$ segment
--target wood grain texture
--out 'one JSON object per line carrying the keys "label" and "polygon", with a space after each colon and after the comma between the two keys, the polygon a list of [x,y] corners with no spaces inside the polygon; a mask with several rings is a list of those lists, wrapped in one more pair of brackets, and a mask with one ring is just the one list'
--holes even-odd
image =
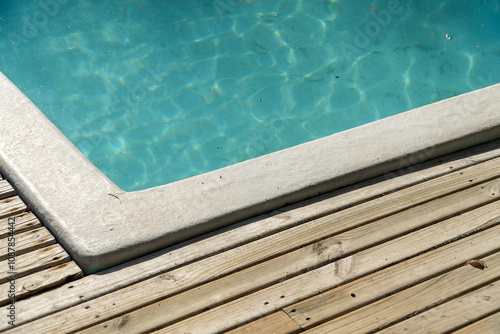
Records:
{"label": "wood grain texture", "polygon": [[[386,290],[386,294],[393,294],[376,302],[366,305],[360,301],[362,307],[352,310],[348,313],[312,329],[305,333],[323,334],[332,333],[350,333],[354,334],[370,332],[404,320],[431,307],[443,303],[452,298],[461,299],[461,295],[471,290],[477,289],[500,277],[500,252],[484,258],[495,266],[494,270],[484,271],[465,265],[401,291],[396,290],[401,286],[392,291]],[[352,289],[356,296],[356,301],[363,298],[365,294],[376,286],[365,282],[365,284],[357,284],[358,290]],[[435,324],[433,322],[419,324],[429,330],[434,330]],[[405,280],[404,273],[398,271],[397,275],[392,276],[394,280]],[[451,253],[443,258],[446,261],[452,261]],[[404,333],[403,327],[398,327],[397,333]],[[383,285],[377,284],[377,288],[384,288]],[[434,258],[443,254],[436,253]],[[427,267],[420,266],[424,271]],[[409,274],[415,273],[413,269]],[[413,329],[408,333],[414,333]]]}
{"label": "wood grain texture", "polygon": [[471,324],[464,327],[454,332],[456,334],[475,334],[479,333],[484,334],[498,334],[500,327],[500,311],[489,316]]}
{"label": "wood grain texture", "polygon": [[15,191],[6,180],[0,180],[0,187],[0,307],[12,302],[12,295],[15,295],[16,305],[19,300],[53,287],[63,284],[68,281],[82,277],[83,273],[74,262],[69,262],[69,257],[61,247],[55,244],[55,240],[48,230],[42,226],[40,222],[19,197],[15,195]]}
{"label": "wood grain texture", "polygon": [[[111,269],[98,276],[92,275],[71,284],[72,288],[63,287],[60,291],[47,292],[41,297],[33,296],[29,302],[20,301],[17,306],[19,310],[18,323],[23,323],[34,318],[39,318],[120,289],[156,275],[161,274],[190,262],[239,246],[308,221],[384,195],[398,190],[453,173],[458,176],[463,169],[473,168],[500,156],[499,142],[491,142],[417,165],[327,194],[283,208],[274,212],[240,222],[216,232],[151,255]],[[460,184],[470,182],[465,175]],[[226,268],[227,273],[238,269],[234,268]],[[265,241],[273,243],[273,237]],[[48,306],[46,300],[52,301]],[[199,266],[206,265],[202,261]],[[313,225],[308,230],[314,230]],[[64,293],[59,292],[66,289]]]}
{"label": "wood grain texture", "polygon": [[[144,307],[125,315],[90,328],[82,333],[134,333],[158,328],[164,325],[181,319],[189,315],[193,315],[209,308],[267,286],[278,283],[282,280],[323,264],[328,263],[330,259],[337,258],[343,252],[342,245],[335,240],[326,240],[259,264],[249,268],[171,297],[149,306]],[[114,316],[109,312],[104,312],[109,306],[110,301],[98,312],[99,318]],[[137,295],[130,298],[132,306],[144,289],[136,290]],[[72,319],[86,318],[74,314]],[[122,301],[116,310],[121,310]],[[116,305],[118,300],[114,299]],[[72,324],[78,326],[78,323]]]}
{"label": "wood grain texture", "polygon": [[[23,233],[15,234],[15,248],[16,256],[18,256],[56,243],[55,239],[44,226]],[[8,242],[2,242],[0,245],[0,261],[3,261],[7,259],[10,247]]]}
{"label": "wood grain texture", "polygon": [[[297,234],[295,227],[286,231],[285,240],[275,239],[264,243],[258,242],[253,252],[234,250],[221,254],[222,258],[214,257],[205,260],[206,266],[197,263],[175,270],[168,274],[149,280],[89,302],[46,319],[46,324],[39,322],[37,331],[50,328],[50,323],[65,323],[59,329],[69,331],[84,327],[78,319],[97,319],[101,321],[147,305],[167,296],[199,283],[208,282],[211,278],[222,275],[221,266],[231,267],[243,265],[247,261],[254,263],[262,259],[262,256],[299,246],[324,237],[316,230]],[[307,268],[321,265],[314,262],[314,258],[304,259],[301,253],[303,249],[299,250],[239,272],[198,289],[199,293],[189,297],[192,293],[174,296],[174,300],[166,300],[148,308],[143,308],[133,314],[127,314],[127,327],[120,322],[119,329],[122,333],[128,329],[133,333],[139,329],[134,325],[144,320],[145,314],[151,315],[151,320],[142,325],[154,328],[176,320],[187,314],[194,314],[222,302],[267,285]],[[489,190],[493,181],[439,199],[385,218],[364,226],[351,230],[307,247],[324,247],[340,245],[340,251],[336,253],[331,251],[327,253],[329,261],[338,260],[340,254],[350,254],[362,249],[408,232],[418,227],[423,227],[436,220],[443,219],[457,212],[457,207],[463,210],[469,207],[474,207],[500,197],[500,193],[493,196]],[[351,222],[356,223],[368,218],[356,216],[348,217],[333,223],[322,218],[327,235],[340,226],[340,230],[346,230],[345,225]],[[119,328],[111,321],[91,329],[95,333],[99,329],[108,332]],[[471,227],[459,223],[462,232],[469,232]],[[285,275],[275,269],[275,267],[289,268]],[[281,266],[280,261],[289,257],[294,261],[284,260],[289,265]],[[152,310],[168,315],[157,318]],[[233,265],[227,253],[232,253],[239,255],[233,257]],[[235,289],[230,289],[231,283],[225,282],[237,282]],[[176,310],[163,310],[173,305]],[[220,272],[212,272],[209,268],[217,268]],[[248,279],[261,276],[265,280]],[[312,260],[306,265],[301,265],[300,261],[305,262]],[[448,236],[457,236],[455,230]],[[165,277],[171,282],[165,286]],[[216,292],[224,289],[225,295]],[[246,282],[243,289],[240,282]],[[293,271],[289,266],[298,268]]]}
{"label": "wood grain texture", "polygon": [[[190,331],[203,333],[250,328],[255,331],[259,324],[272,331],[282,320],[287,331],[298,331],[297,325],[282,309],[329,290],[334,291],[342,288],[341,284],[350,284],[390,268],[403,268],[403,263],[423,256],[453,247],[458,247],[436,270],[446,271],[466,260],[459,249],[467,249],[467,256],[481,257],[486,252],[496,251],[499,243],[481,240],[500,232],[497,225],[500,214],[491,202],[498,200],[499,181],[494,179],[500,174],[500,149],[497,143],[483,151],[478,147],[475,156],[461,152],[436,165],[429,163],[407,169],[415,173],[393,173],[394,178],[383,176],[260,216],[132,262],[74,282],[18,302],[18,324],[23,324],[15,331],[45,333],[85,329],[89,332],[130,332],[162,328],[158,332],[171,333]],[[419,273],[419,265],[404,267],[415,271],[409,282],[394,280],[398,284],[415,285],[437,271]],[[384,296],[367,294],[369,285],[364,286],[359,302],[375,303]],[[389,277],[382,278],[380,282],[389,283]],[[363,305],[357,304],[350,309],[360,309]],[[339,306],[334,317],[343,312]],[[333,315],[323,314],[325,320]]]}
{"label": "wood grain texture", "polygon": [[11,231],[9,228],[9,222],[14,222],[14,235],[38,228],[42,226],[40,222],[31,211],[18,214],[15,214],[2,219],[0,219],[0,239],[4,239],[9,235]]}
{"label": "wood grain texture", "polygon": [[51,267],[70,261],[68,254],[57,244],[56,244],[40,249],[36,250],[32,252],[18,256],[16,256],[14,266],[9,265],[8,261],[6,260],[0,262],[0,284],[7,282],[13,276],[12,272],[14,272],[17,279]]}
{"label": "wood grain texture", "polygon": [[457,298],[417,315],[395,325],[380,331],[381,334],[411,333],[420,334],[418,333],[434,334],[450,332],[463,326],[481,319],[486,314],[495,313],[500,311],[500,282],[497,281],[486,286],[471,292],[459,298]]}
{"label": "wood grain texture", "polygon": [[26,205],[19,197],[20,196],[14,196],[12,197],[11,197],[0,200],[0,219],[12,216],[13,215],[28,211],[28,207]]}
{"label": "wood grain texture", "polygon": [[16,195],[16,193],[13,187],[5,180],[0,179],[0,200],[3,199],[10,197],[12,197]]}
{"label": "wood grain texture", "polygon": [[251,334],[262,333],[285,334],[294,334],[298,333],[302,331],[301,327],[290,318],[282,311],[279,311],[268,316],[229,331],[224,334]]}
{"label": "wood grain texture", "polygon": [[[439,224],[404,236],[398,240],[394,240],[356,253],[348,257],[272,286],[210,310],[160,330],[159,333],[182,333],[183,331],[201,333],[211,333],[225,330],[242,323],[251,321],[322,292],[333,288],[345,282],[359,278],[379,269],[399,262],[409,257],[414,256],[437,245],[436,234],[440,232]],[[467,257],[472,256],[478,257],[485,253],[494,251],[499,248],[498,243],[495,238],[500,232],[500,224],[446,246],[460,245],[456,247],[465,247],[469,244]],[[465,263],[463,258],[453,264],[458,265]],[[441,244],[449,243],[445,239]],[[217,321],[222,318],[226,321]]]}
{"label": "wood grain texture", "polygon": [[[470,247],[474,247],[465,240],[431,251],[417,257],[387,268],[370,275],[314,297],[284,308],[286,313],[304,328],[308,328],[326,320],[333,318],[367,303],[372,302],[394,292],[403,287],[408,287],[433,276],[451,269],[460,264],[465,264],[472,254],[478,253]],[[460,232],[470,229],[472,231],[482,228],[487,228],[500,221],[500,209],[496,202],[492,204],[453,218],[429,229],[438,232],[438,228],[448,231],[449,235],[467,235]],[[412,243],[407,247],[415,247]]]}
{"label": "wood grain texture", "polygon": [[[33,274],[16,279],[15,284],[15,290],[16,299],[18,300],[50,288],[61,285],[67,282],[83,277],[83,271],[72,261],[71,261],[40,271],[33,273]],[[0,306],[9,303],[11,299],[8,299],[8,293],[11,288],[9,282],[0,285]]]}

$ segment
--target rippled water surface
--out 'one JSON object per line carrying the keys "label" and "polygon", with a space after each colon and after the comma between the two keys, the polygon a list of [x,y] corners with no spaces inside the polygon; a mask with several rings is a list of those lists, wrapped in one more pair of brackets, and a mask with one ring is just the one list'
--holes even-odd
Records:
{"label": "rippled water surface", "polygon": [[426,1],[219,0],[180,1],[154,0],[88,0],[0,1],[0,68],[78,147],[90,160],[123,189],[138,190],[168,183],[309,141],[440,100],[500,82],[500,5],[498,0]]}

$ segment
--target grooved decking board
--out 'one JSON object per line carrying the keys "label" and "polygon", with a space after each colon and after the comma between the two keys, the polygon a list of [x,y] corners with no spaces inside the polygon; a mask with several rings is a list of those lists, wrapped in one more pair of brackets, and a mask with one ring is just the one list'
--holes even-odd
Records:
{"label": "grooved decking board", "polygon": [[[462,266],[399,292],[373,303],[357,309],[335,319],[305,332],[310,334],[349,333],[366,333],[399,321],[406,319],[415,313],[424,310],[432,305],[438,305],[452,298],[461,299],[460,295],[481,287],[493,281],[500,279],[500,252],[482,258],[485,262],[490,264],[489,269],[483,270],[467,265],[463,261]],[[361,290],[352,289],[356,296],[363,298],[362,293],[369,293],[369,287],[360,283],[355,287]],[[433,323],[421,323],[428,331],[435,328]],[[399,270],[395,280],[405,280],[404,273]],[[436,262],[440,261],[434,257],[425,265],[432,268],[432,259]],[[430,274],[435,269],[421,266],[421,270],[428,270]],[[387,289],[382,285],[378,284],[378,288]],[[311,313],[310,317],[314,319],[315,315]],[[388,288],[386,293],[393,292]],[[343,288],[339,293],[346,292]],[[410,275],[416,271],[407,273]],[[449,256],[445,258],[451,260]]]}
{"label": "grooved decking board", "polygon": [[500,157],[500,140],[496,140],[491,142],[473,147],[469,149],[460,151],[415,165],[356,184],[336,191],[294,204],[288,206],[283,210],[277,210],[278,212],[300,208],[300,215],[305,219],[313,219],[373,198],[412,186],[468,167],[472,167],[477,164]]}
{"label": "grooved decking board", "polygon": [[[185,332],[212,333],[227,330],[242,323],[248,322],[324,291],[369,274],[381,268],[391,265],[440,245],[448,243],[447,238],[455,236],[455,232],[444,228],[447,233],[440,233],[443,227],[440,223],[404,236],[400,238],[356,253],[327,265],[295,277],[222,305],[158,331],[158,333],[181,333]],[[500,247],[496,239],[500,233],[500,225],[497,225],[445,246],[441,249],[446,249],[453,246],[466,248],[467,252],[456,265],[462,264],[470,257],[474,257],[498,250]],[[482,218],[475,222],[477,226],[483,225],[485,218],[489,221],[497,217],[498,212],[494,212],[490,216]],[[455,221],[455,226],[460,226],[463,221]],[[451,259],[450,264],[457,259]]]}
{"label": "grooved decking board", "polygon": [[21,233],[34,229],[38,228],[42,226],[39,220],[35,216],[32,212],[24,212],[19,214],[14,215],[1,219],[0,220],[0,239],[6,238],[10,234],[9,225],[9,220],[14,222],[14,235]]}
{"label": "grooved decking board", "polygon": [[[45,227],[39,227],[39,228],[15,235],[15,247],[14,247],[16,255],[17,256],[27,253],[31,251],[51,245],[55,243],[55,239]],[[0,261],[3,261],[7,259],[10,247],[8,242],[3,242],[0,248]]]}
{"label": "grooved decking board", "polygon": [[302,331],[301,327],[299,326],[282,311],[277,312],[272,314],[267,317],[262,318],[257,321],[235,329],[225,333],[226,334],[255,334],[262,333],[285,334],[293,334],[298,333]]}
{"label": "grooved decking board", "polygon": [[28,208],[24,202],[17,196],[12,196],[14,197],[11,197],[0,200],[0,219],[4,218],[20,213],[24,212],[28,210]]}
{"label": "grooved decking board", "polygon": [[[103,295],[185,264],[253,241],[263,236],[267,236],[310,220],[397,190],[448,174],[453,171],[476,165],[481,166],[485,162],[500,156],[499,140],[478,146],[442,157],[386,175],[381,176],[343,189],[292,205],[282,209],[247,220],[208,235],[200,237],[182,244],[107,271],[98,276],[94,275],[89,276],[53,291],[45,292],[43,296],[33,296],[29,302],[22,300],[17,303],[18,313],[17,323],[21,324],[28,321],[42,317]],[[228,254],[228,262],[232,264],[231,258],[244,258],[248,247]],[[223,265],[221,269],[227,273],[233,272],[246,265],[230,267]],[[217,261],[211,262],[200,262],[199,267],[209,263],[217,265]],[[225,255],[220,255],[221,264]],[[266,244],[261,242],[257,247]],[[309,230],[315,229],[313,224]],[[215,271],[212,276],[218,276]],[[273,239],[266,240],[272,243]],[[196,269],[196,264],[191,267]]]}
{"label": "grooved decking board", "polygon": [[[262,263],[207,284],[197,289],[188,291],[147,308],[143,308],[127,316],[126,327],[119,320],[121,333],[137,331],[136,323],[143,331],[147,325],[151,329],[179,319],[188,314],[194,314],[208,307],[212,307],[223,301],[232,299],[238,296],[266,286],[310,268],[316,267],[339,258],[342,254],[350,254],[388,239],[453,215],[458,212],[473,208],[499,198],[500,194],[490,192],[500,182],[490,181],[451,195],[428,202],[422,205],[382,219],[368,225],[349,230],[341,234]],[[192,286],[198,282],[203,283],[211,279],[215,273],[208,268],[219,268],[219,275],[221,266],[230,266],[228,254],[221,254],[222,261],[209,264],[216,256],[206,260],[207,264],[203,265],[201,261],[108,295],[47,318],[35,328],[29,329],[38,332],[43,329],[50,329],[50,323],[64,323],[65,327],[58,327],[59,330],[71,331],[85,326],[78,319],[89,323],[88,319],[97,319],[101,321],[145,305]],[[293,233],[293,239],[286,239],[285,247],[290,249],[290,242],[302,246],[314,233],[310,232],[302,234]],[[259,246],[257,254],[280,251],[279,240],[275,239]],[[471,232],[471,226],[460,224],[451,234],[445,234],[452,238],[461,233]],[[248,254],[237,248],[234,263],[240,266]],[[107,331],[112,330],[114,321],[89,330],[95,334],[101,329]],[[337,224],[341,226],[340,230],[345,230],[344,221],[330,222],[329,233],[336,229]],[[147,316],[147,324],[142,324]],[[165,316],[158,317],[159,313]]]}
{"label": "grooved decking board", "polygon": [[[406,233],[412,229],[424,226],[436,220],[445,218],[459,211],[483,204],[492,198],[499,199],[499,195],[494,196],[489,192],[484,191],[486,185],[480,185],[473,188],[435,200],[396,215],[390,216],[370,224],[349,231],[255,266],[208,284],[173,297],[156,304],[146,307],[127,315],[127,326],[120,327],[120,332],[128,331],[132,333],[140,329],[134,326],[134,318],[139,326],[143,318],[147,317],[152,319],[147,324],[153,327],[177,320],[187,314],[194,314],[223,301],[223,295],[228,300],[260,288],[309,268],[313,268],[322,264],[325,260],[320,257],[315,262],[314,250],[322,254],[327,254],[327,261],[337,260],[341,254],[350,254],[393,237]],[[448,230],[452,232],[451,237],[474,230],[479,227],[474,224],[469,224],[461,219],[455,219],[459,223],[447,224]],[[98,326],[109,332],[111,322]],[[493,213],[499,217],[498,222],[500,222],[500,209]],[[99,328],[91,328],[92,333],[99,333]],[[311,252],[303,252],[309,248]],[[176,305],[174,309],[170,309],[172,305]],[[302,257],[308,257],[307,262]],[[161,317],[163,313],[169,315]],[[118,306],[117,311],[121,313]]]}
{"label": "grooved decking board", "polygon": [[[450,247],[448,251],[444,248],[438,252],[429,252],[424,255],[401,263],[393,267],[387,268],[364,278],[357,280],[294,305],[289,306],[284,309],[286,313],[304,328],[308,328],[326,320],[340,315],[365,303],[372,302],[403,287],[416,283],[439,273],[450,269],[449,264],[457,263],[451,259],[456,258],[458,250],[454,247]],[[464,262],[469,259],[468,248],[464,246],[463,251],[464,255],[457,256]],[[478,214],[477,210],[462,218],[466,224],[469,219],[475,220],[471,214]],[[488,215],[497,214],[492,210]],[[494,209],[496,203],[489,205]],[[350,296],[354,293],[355,297]]]}
{"label": "grooved decking board", "polygon": [[0,262],[0,283],[4,283],[8,281],[13,274],[11,272],[15,272],[17,278],[23,277],[48,268],[54,266],[70,261],[68,254],[57,244],[56,244],[40,249],[36,250],[29,253],[18,256],[15,259],[15,265],[13,269],[9,269],[11,268],[6,260]]}
{"label": "grooved decking board", "polygon": [[[417,334],[422,333],[442,333],[452,331],[477,320],[481,318],[486,314],[500,312],[500,282],[497,281],[486,286],[471,292],[459,298],[454,299],[413,317],[379,332],[386,334],[413,333]],[[500,265],[497,261],[496,265]]]}
{"label": "grooved decking board", "polygon": [[[0,242],[0,305],[7,310],[5,305],[12,302],[11,297],[15,291],[16,304],[21,299],[83,276],[82,272],[78,266],[70,260],[66,253],[59,245],[49,246],[55,244],[55,239],[21,200],[7,181],[3,179],[0,183]],[[9,327],[7,320],[4,324]],[[10,255],[15,253],[14,258]]]}
{"label": "grooved decking board", "polygon": [[4,199],[5,198],[14,196],[16,193],[12,186],[5,180],[2,180],[0,177],[0,199]]}
{"label": "grooved decking board", "polygon": [[[383,246],[391,253],[386,262],[379,262],[379,269],[407,258],[416,247],[431,247],[454,240],[459,236],[472,240],[476,232],[496,224],[496,217],[490,217],[489,221],[477,222],[447,231],[430,241],[434,225],[424,226],[431,224],[440,225],[455,220],[438,221],[449,217],[444,209],[432,220],[430,214],[424,221],[413,226],[406,220],[400,230],[392,231],[382,239],[378,236],[369,237],[365,241],[368,249],[363,249],[362,242],[353,240],[363,238],[370,232],[370,227],[385,223],[388,230],[391,215],[398,216],[406,211],[420,214],[419,207],[423,205],[429,210],[434,208],[441,210],[436,204],[436,198],[450,195],[456,192],[473,189],[475,185],[491,180],[500,174],[495,171],[500,161],[483,161],[499,156],[498,142],[484,151],[480,151],[487,146],[481,146],[467,152],[476,152],[477,157],[463,152],[447,157],[445,163],[432,167],[431,161],[422,164],[426,169],[415,167],[408,168],[418,172],[408,174],[392,173],[398,177],[390,179],[387,175],[360,184],[290,206],[234,225],[206,236],[200,237],[183,244],[147,257],[148,261],[135,260],[131,266],[124,265],[110,270],[105,274],[91,276],[26,300],[21,300],[17,303],[18,309],[18,324],[38,318],[59,311],[68,311],[70,306],[76,305],[82,301],[89,301],[89,310],[95,306],[101,307],[100,302],[113,299],[94,298],[117,290],[116,297],[124,286],[128,286],[132,289],[143,285],[135,293],[148,286],[156,297],[149,297],[131,307],[119,305],[118,309],[129,309],[130,314],[122,314],[114,320],[125,325],[130,321],[134,322],[134,313],[139,312],[139,308],[149,304],[153,306],[169,300],[179,293],[184,296],[189,293],[196,297],[196,292],[205,289],[205,294],[218,282],[229,282],[230,276],[243,272],[249,273],[258,268],[264,273],[272,273],[270,269],[264,270],[266,262],[281,263],[287,258],[291,260],[301,252],[300,248],[304,247],[302,255],[309,254],[305,250],[320,250],[324,241],[326,246],[325,253],[330,249],[328,243],[341,236],[345,238],[347,248],[352,247],[354,253],[317,269],[305,268],[307,272],[293,278],[286,276],[273,286],[264,287],[274,283],[279,274],[260,281],[254,287],[259,290],[242,298],[252,297],[256,294],[263,296],[273,288],[279,291],[280,285],[289,284],[293,281],[314,272],[321,276],[323,268],[334,265],[336,274],[345,276],[344,282],[355,277],[359,266],[366,266],[373,254],[386,254],[378,248]],[[498,188],[496,182],[487,182],[488,186],[476,191],[484,191],[478,203],[463,196],[466,205],[461,207],[462,216],[470,218],[477,206],[487,207],[486,203],[496,200],[496,195],[490,194]],[[238,301],[238,294],[248,293],[234,285],[232,291],[219,301],[226,304],[216,306],[207,312],[219,309],[232,310],[228,305]],[[322,265],[322,257],[313,258],[296,260],[298,267],[313,264],[312,268]],[[89,322],[79,328],[86,328],[102,321],[93,316],[101,316],[99,312],[89,312]],[[318,226],[323,226],[324,230],[309,238],[306,229],[300,230],[298,225],[308,221],[309,233],[315,233]],[[362,222],[353,220],[351,225],[339,226],[345,218],[358,214]],[[257,318],[254,311],[250,310],[254,315],[243,317],[240,322],[227,329],[237,326]],[[406,244],[410,240],[412,250],[397,249],[396,243],[401,242]],[[338,222],[338,230],[331,232],[326,228]],[[132,286],[131,284],[162,273],[164,274]],[[165,286],[173,281],[176,285],[165,293]],[[281,310],[276,316],[288,323]],[[409,238],[413,234],[420,234],[420,240]],[[299,240],[293,241],[293,235],[299,231]],[[27,330],[37,327],[22,326],[18,328]],[[195,320],[207,313],[206,311],[194,317]],[[387,206],[379,212],[376,206]],[[378,245],[370,246],[378,237]],[[224,320],[230,313],[221,313]],[[488,214],[484,212],[479,219],[485,218]],[[424,180],[432,180],[423,187]],[[369,218],[371,208],[375,216]],[[369,267],[365,275],[374,271]],[[468,197],[475,197],[475,193],[470,192]],[[435,180],[440,184],[432,188]],[[477,166],[481,170],[477,172],[473,171]],[[188,320],[170,327],[174,328]],[[313,285],[322,286],[313,280]],[[303,280],[304,286],[310,282]],[[55,316],[52,320],[62,320]],[[262,322],[270,321],[263,317]],[[290,297],[280,298],[278,302]],[[305,286],[305,290],[314,291]],[[274,248],[276,240],[278,249]],[[415,232],[419,227],[424,229]],[[156,285],[149,285],[154,281]],[[328,242],[322,239],[329,238]],[[458,244],[461,240],[452,243]]]}
{"label": "grooved decking board", "polygon": [[500,326],[500,311],[489,316],[467,326],[454,332],[456,334],[474,334],[478,333],[485,334],[498,334]]}
{"label": "grooved decking board", "polygon": [[[43,290],[56,286],[61,285],[69,281],[83,277],[83,274],[80,268],[72,261],[70,261],[32,274],[27,276],[16,279],[15,286],[16,298],[20,299],[37,293]],[[7,298],[10,287],[8,283],[0,285],[0,306],[7,304],[10,300]]]}
{"label": "grooved decking board", "polygon": [[[188,315],[192,315],[201,312],[204,308],[216,306],[218,303],[227,301],[232,298],[240,296],[271,284],[277,283],[284,278],[290,275],[295,275],[310,267],[314,267],[328,262],[330,257],[334,258],[339,256],[343,250],[337,241],[325,241],[301,249],[223,278],[206,284],[197,288],[189,290],[147,307],[143,308],[114,320],[109,321],[95,327],[90,328],[82,333],[136,333],[141,331],[154,329],[165,324],[179,320]],[[102,305],[99,309],[109,308],[108,303]],[[97,312],[101,318],[107,315],[102,312]],[[145,316],[148,323],[144,323]]]}

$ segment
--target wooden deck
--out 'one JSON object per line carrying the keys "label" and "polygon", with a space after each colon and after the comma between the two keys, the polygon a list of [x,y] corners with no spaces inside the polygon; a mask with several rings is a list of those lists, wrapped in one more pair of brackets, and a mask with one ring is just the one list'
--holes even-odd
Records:
{"label": "wooden deck", "polygon": [[[60,286],[69,281],[83,277],[82,271],[70,258],[64,249],[56,243],[55,239],[46,228],[42,226],[40,222],[16,193],[10,184],[0,176],[0,300],[0,305],[5,311],[10,306],[13,300],[16,307],[15,302],[32,295],[56,286]],[[6,324],[12,320],[5,315],[2,319]],[[12,319],[15,325],[15,315]]]}
{"label": "wooden deck", "polygon": [[[495,141],[358,184],[251,219],[213,233],[100,273],[88,276],[20,300],[16,302],[16,327],[8,326],[6,305],[2,307],[0,329],[15,333],[197,333],[412,333],[500,333],[500,180],[500,141]],[[0,192],[12,201],[2,204],[16,207],[19,234],[40,228],[35,219],[14,195],[5,182],[0,180]],[[41,253],[32,249],[26,241],[26,255],[18,254],[18,259],[39,263]],[[2,237],[7,234],[5,216],[2,221]],[[46,270],[24,277],[41,277]],[[7,303],[5,290],[1,299]],[[31,223],[37,227],[20,227]],[[15,283],[22,287],[21,278]]]}

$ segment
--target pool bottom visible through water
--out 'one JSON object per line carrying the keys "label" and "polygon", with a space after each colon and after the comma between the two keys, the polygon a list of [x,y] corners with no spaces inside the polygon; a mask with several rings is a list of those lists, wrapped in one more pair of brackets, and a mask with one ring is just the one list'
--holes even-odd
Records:
{"label": "pool bottom visible through water", "polygon": [[431,103],[500,82],[500,6],[498,1],[467,0],[457,1],[326,1],[200,0],[196,1],[70,0],[28,0],[22,2],[1,2],[0,7],[0,68],[99,169],[125,191],[140,190],[172,182],[313,140]]}

